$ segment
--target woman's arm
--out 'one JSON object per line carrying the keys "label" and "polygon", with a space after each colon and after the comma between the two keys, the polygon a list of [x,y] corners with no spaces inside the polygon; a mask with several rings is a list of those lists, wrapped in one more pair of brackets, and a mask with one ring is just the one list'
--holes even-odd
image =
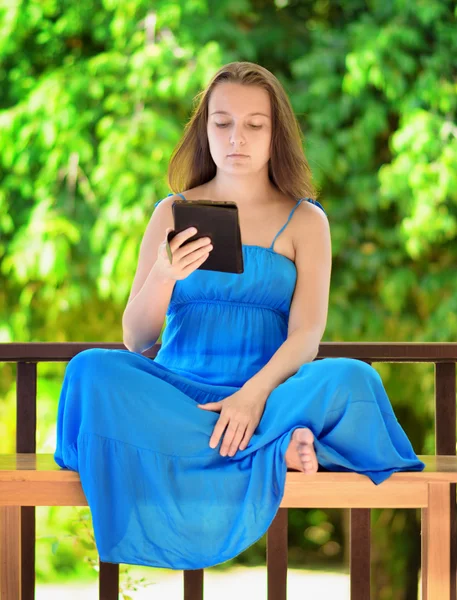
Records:
{"label": "woman's arm", "polygon": [[330,228],[326,214],[318,207],[305,201],[296,211],[294,244],[295,248],[295,264],[297,271],[297,280],[289,314],[288,337],[271,358],[269,362],[242,386],[258,390],[262,390],[266,396],[276,387],[297,371],[302,364],[313,361],[318,353],[319,345],[325,330],[328,310],[332,258]]}
{"label": "woman's arm", "polygon": [[267,364],[241,387],[248,389],[264,394],[265,398],[281,383],[296,372],[302,364],[313,361],[318,352],[321,337],[318,331],[312,331],[304,332],[300,330],[295,330],[278,349]]}
{"label": "woman's arm", "polygon": [[124,345],[131,351],[141,353],[155,344],[160,335],[176,281],[163,281],[154,268],[157,259],[159,246],[165,236],[167,227],[173,227],[173,222],[171,206],[175,196],[162,200],[152,214],[141,243],[137,268],[132,285],[130,295],[122,317],[123,339]]}

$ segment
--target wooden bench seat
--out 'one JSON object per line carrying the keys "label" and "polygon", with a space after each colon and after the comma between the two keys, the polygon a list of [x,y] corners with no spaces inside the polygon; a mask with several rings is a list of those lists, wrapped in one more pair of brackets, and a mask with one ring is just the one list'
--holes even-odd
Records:
{"label": "wooden bench seat", "polygon": [[[377,486],[366,477],[355,473],[343,473],[321,472],[311,475],[289,470],[286,475],[285,491],[280,510],[284,508],[422,508],[422,568],[423,600],[446,600],[450,598],[451,508],[451,484],[457,483],[457,456],[419,456],[426,465],[425,471],[394,473],[389,479]],[[82,489],[78,473],[58,467],[51,454],[39,454],[20,453],[0,456],[0,600],[20,598],[20,572],[21,506],[88,506]]]}

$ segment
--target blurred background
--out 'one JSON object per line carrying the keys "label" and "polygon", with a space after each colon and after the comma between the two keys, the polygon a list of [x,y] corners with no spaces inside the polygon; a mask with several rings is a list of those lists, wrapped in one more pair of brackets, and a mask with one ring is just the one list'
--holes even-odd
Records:
{"label": "blurred background", "polygon": [[[122,341],[121,320],[135,272],[140,243],[155,202],[170,193],[167,183],[167,164],[191,114],[194,98],[221,65],[238,60],[257,62],[274,73],[286,89],[305,136],[305,152],[321,192],[319,198],[328,215],[332,236],[333,266],[328,322],[323,341],[378,341],[439,342],[456,341],[457,333],[457,36],[457,3],[452,0],[35,0],[0,0],[0,342]],[[98,560],[89,508],[37,507],[37,584],[65,584],[66,598],[90,598],[86,592],[69,596],[81,584],[96,581]],[[342,510],[289,509],[289,566],[309,575],[300,589],[304,594],[313,572],[331,587],[337,576],[341,586],[329,595],[322,586],[310,598],[348,598],[348,513]],[[372,510],[372,597],[376,600],[417,600],[420,569],[420,512],[415,510]],[[375,364],[401,423],[418,454],[434,453],[434,379],[433,364]],[[56,411],[65,364],[43,363],[39,364],[37,452],[54,453]],[[0,364],[0,453],[15,452],[15,364]],[[160,569],[121,567],[122,599],[135,598],[134,589],[147,585],[152,598]],[[237,567],[264,567],[266,536],[236,558],[206,571],[216,575]]]}

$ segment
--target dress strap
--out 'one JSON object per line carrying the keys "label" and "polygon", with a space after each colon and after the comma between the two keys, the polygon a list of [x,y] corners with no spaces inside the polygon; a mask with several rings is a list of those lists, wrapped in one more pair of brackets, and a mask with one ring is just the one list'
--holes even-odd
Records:
{"label": "dress strap", "polygon": [[274,238],[269,250],[273,250],[273,247],[275,242],[277,238],[282,232],[286,227],[290,221],[294,213],[297,208],[301,203],[304,199],[320,207],[324,212],[326,214],[324,209],[320,203],[318,201],[311,198],[302,198],[298,200],[296,204],[293,208],[290,213],[287,221],[284,225],[278,232]]}
{"label": "dress strap", "polygon": [[[182,199],[187,202],[187,200],[183,194],[181,193],[177,193],[177,195],[181,196]],[[168,196],[173,195],[173,193],[169,194],[168,195]]]}
{"label": "dress strap", "polygon": [[[181,196],[181,197],[184,201],[188,201],[187,200],[182,193],[177,193],[177,195]],[[158,207],[157,206],[164,198],[159,200],[154,204],[154,208]],[[165,197],[168,197],[174,195],[174,193],[170,193]]]}

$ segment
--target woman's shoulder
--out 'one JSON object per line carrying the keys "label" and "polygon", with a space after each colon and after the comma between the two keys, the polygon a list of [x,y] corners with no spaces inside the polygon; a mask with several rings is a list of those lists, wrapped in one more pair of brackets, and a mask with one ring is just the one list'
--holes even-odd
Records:
{"label": "woman's shoulder", "polygon": [[312,214],[313,211],[317,211],[315,212],[320,213],[323,212],[326,216],[327,214],[324,208],[320,202],[315,199],[311,198],[304,198],[304,200],[300,205],[306,207],[301,211],[307,211]]}
{"label": "woman's shoulder", "polygon": [[159,204],[164,205],[170,205],[173,201],[173,200],[172,196],[176,196],[177,195],[169,194],[163,198],[160,199],[154,203],[154,208],[156,208]]}
{"label": "woman's shoulder", "polygon": [[312,199],[307,199],[307,201],[301,202],[299,208],[296,212],[300,214],[297,215],[297,221],[300,221],[301,226],[306,226],[308,223],[308,226],[313,227],[316,222],[323,221],[328,221],[328,216],[322,205],[318,202],[316,200],[312,201]]}
{"label": "woman's shoulder", "polygon": [[203,186],[197,186],[197,187],[175,193],[171,192],[165,197],[159,200],[154,204],[154,208],[160,204],[160,203],[164,203],[169,206],[176,200],[182,200],[183,195],[186,200],[191,201],[196,199],[205,198],[201,195],[205,193],[204,192]]}

